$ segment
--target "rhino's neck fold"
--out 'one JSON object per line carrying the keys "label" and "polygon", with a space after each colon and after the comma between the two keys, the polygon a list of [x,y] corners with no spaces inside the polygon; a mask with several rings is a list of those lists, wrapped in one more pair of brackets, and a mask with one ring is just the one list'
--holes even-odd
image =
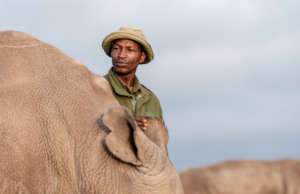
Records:
{"label": "rhino's neck fold", "polygon": [[141,166],[138,166],[139,171],[143,173],[152,176],[158,175],[164,171],[162,170],[168,166],[168,160],[167,156],[158,146],[148,139],[148,137],[141,130],[137,129],[134,133],[135,139],[138,149],[138,157],[142,164]]}

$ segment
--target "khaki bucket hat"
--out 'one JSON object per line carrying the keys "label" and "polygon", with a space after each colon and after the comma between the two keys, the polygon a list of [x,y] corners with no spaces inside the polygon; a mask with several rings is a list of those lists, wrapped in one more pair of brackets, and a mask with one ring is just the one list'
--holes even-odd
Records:
{"label": "khaki bucket hat", "polygon": [[102,43],[102,47],[107,55],[110,56],[110,54],[112,43],[114,40],[121,39],[127,39],[135,41],[141,45],[146,53],[147,56],[145,60],[144,64],[149,63],[154,57],[153,51],[151,46],[146,39],[146,38],[144,34],[141,29],[133,27],[127,26],[122,26],[115,32],[110,33],[110,34],[105,37]]}

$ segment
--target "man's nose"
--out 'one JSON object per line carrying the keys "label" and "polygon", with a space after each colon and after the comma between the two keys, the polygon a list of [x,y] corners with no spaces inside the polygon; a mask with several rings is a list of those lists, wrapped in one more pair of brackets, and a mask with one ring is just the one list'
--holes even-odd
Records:
{"label": "man's nose", "polygon": [[119,58],[123,58],[126,57],[127,53],[126,53],[125,49],[120,49],[119,55],[118,56]]}

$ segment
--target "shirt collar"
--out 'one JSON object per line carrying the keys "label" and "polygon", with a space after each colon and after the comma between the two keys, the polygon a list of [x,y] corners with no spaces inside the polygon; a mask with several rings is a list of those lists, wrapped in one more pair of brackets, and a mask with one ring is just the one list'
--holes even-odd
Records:
{"label": "shirt collar", "polygon": [[132,88],[130,88],[119,79],[117,75],[114,71],[112,67],[109,71],[108,75],[108,79],[109,79],[113,89],[117,94],[125,96],[131,96],[131,95],[136,93],[140,91],[141,91],[141,85],[137,77],[135,76],[134,80],[134,84]]}

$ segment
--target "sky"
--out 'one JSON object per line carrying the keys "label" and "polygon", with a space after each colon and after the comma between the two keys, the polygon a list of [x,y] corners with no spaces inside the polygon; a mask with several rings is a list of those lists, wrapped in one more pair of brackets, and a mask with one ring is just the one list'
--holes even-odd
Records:
{"label": "sky", "polygon": [[93,72],[100,75],[105,75],[111,66],[111,58],[107,57],[101,47],[102,40],[110,33],[125,25],[134,26],[142,29],[154,51],[154,59],[151,63],[139,66],[137,74],[141,82],[153,91],[159,98],[163,109],[164,119],[169,131],[169,155],[178,172],[193,167],[201,167],[227,160],[243,159],[274,160],[285,158],[300,158],[300,53],[300,1],[296,0],[153,0],[106,0],[0,0],[0,30],[16,30],[26,32],[45,42],[52,44],[70,56],[84,63]]}

